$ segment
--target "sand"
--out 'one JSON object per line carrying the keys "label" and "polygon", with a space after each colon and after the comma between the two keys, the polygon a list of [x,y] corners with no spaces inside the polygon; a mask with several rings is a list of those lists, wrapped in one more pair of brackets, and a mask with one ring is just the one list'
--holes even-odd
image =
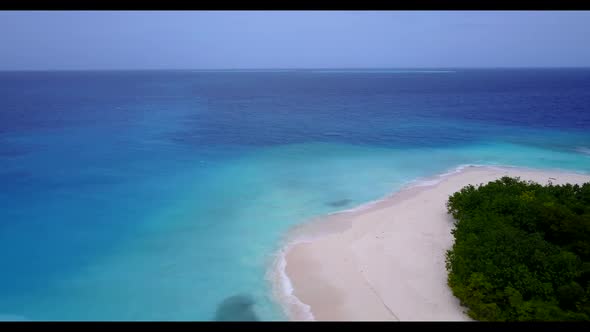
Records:
{"label": "sand", "polygon": [[447,213],[445,204],[449,195],[469,184],[475,185],[495,180],[503,176],[517,176],[543,184],[581,183],[590,181],[590,175],[552,171],[542,171],[526,169],[470,166],[453,173],[438,177],[433,181],[424,181],[429,185],[411,185],[384,199],[359,209],[331,215],[305,224],[293,230],[289,237],[294,241],[284,251],[282,267],[291,285],[281,284],[283,294],[280,300],[291,320],[342,321],[465,321],[470,319],[447,285],[447,272],[445,266],[445,253],[453,244],[452,230],[454,221]]}

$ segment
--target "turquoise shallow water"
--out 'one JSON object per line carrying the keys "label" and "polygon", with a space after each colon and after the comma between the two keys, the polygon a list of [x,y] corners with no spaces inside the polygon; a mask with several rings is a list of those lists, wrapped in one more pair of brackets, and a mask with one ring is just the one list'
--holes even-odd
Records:
{"label": "turquoise shallow water", "polygon": [[[413,180],[439,174],[466,164],[506,165],[590,172],[590,136],[586,130],[590,124],[590,71],[488,71],[428,73],[396,71],[373,73],[230,72],[46,73],[0,73],[3,106],[0,110],[0,253],[3,265],[0,277],[0,318],[42,320],[212,320],[226,298],[242,293],[252,299],[254,312],[261,320],[282,320],[286,318],[273,300],[266,275],[283,238],[291,227],[314,217],[349,208],[383,197]],[[230,317],[240,315],[232,309],[222,313]]]}

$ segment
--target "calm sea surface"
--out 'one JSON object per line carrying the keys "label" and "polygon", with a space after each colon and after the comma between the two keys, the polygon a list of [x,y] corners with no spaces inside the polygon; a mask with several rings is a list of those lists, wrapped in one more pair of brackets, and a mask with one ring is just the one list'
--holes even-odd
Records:
{"label": "calm sea surface", "polygon": [[413,180],[445,172],[466,164],[508,165],[590,172],[590,69],[512,70],[443,70],[165,71],[55,72],[0,72],[0,320],[212,320],[239,314],[240,303],[221,305],[227,298],[237,295],[252,301],[254,314],[261,320],[282,320],[286,318],[273,300],[266,273],[289,228],[312,217],[349,208],[379,198]]}

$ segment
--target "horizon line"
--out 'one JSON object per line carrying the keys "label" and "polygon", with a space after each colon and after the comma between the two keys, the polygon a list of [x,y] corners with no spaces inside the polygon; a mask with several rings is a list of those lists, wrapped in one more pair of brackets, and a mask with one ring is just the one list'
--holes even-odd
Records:
{"label": "horizon line", "polygon": [[281,67],[273,68],[212,68],[208,69],[202,68],[139,68],[135,69],[123,68],[96,68],[74,69],[0,69],[0,72],[41,72],[78,71],[241,71],[245,70],[256,71],[275,71],[279,70],[288,71],[309,71],[320,70],[324,71],[337,70],[445,70],[478,69],[590,69],[590,65],[585,66],[499,66],[490,67],[476,66],[454,67],[320,67],[298,68]]}

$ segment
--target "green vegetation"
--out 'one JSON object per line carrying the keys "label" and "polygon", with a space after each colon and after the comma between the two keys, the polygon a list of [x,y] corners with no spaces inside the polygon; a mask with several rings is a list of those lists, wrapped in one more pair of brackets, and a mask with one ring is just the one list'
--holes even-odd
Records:
{"label": "green vegetation", "polygon": [[518,178],[504,177],[487,185],[468,186],[450,196],[446,206],[456,221],[453,233],[456,242],[447,253],[448,282],[453,292],[469,310],[468,314],[474,319],[484,321],[547,321],[590,320],[590,183],[579,185],[543,185],[522,181]]}

